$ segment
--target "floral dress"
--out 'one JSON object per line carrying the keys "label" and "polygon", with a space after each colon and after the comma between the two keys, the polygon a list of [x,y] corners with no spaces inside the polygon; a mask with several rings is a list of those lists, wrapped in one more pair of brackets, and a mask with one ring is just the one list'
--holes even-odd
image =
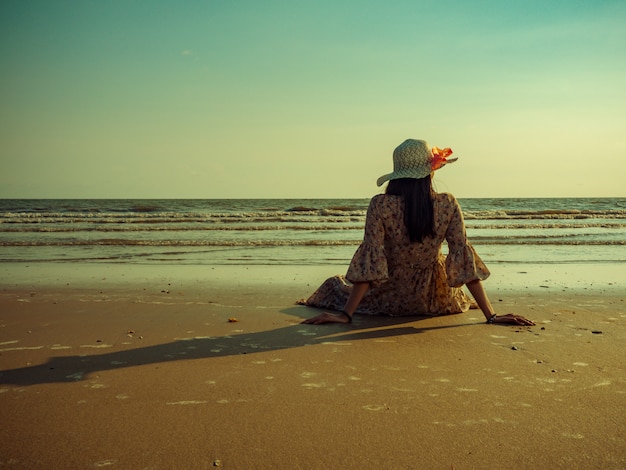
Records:
{"label": "floral dress", "polygon": [[[370,286],[355,313],[393,315],[429,315],[433,316],[465,312],[470,308],[470,299],[461,288],[465,283],[478,279],[483,280],[489,276],[489,271],[466,238],[464,220],[459,204],[450,193],[433,193],[435,237],[425,237],[422,242],[411,242],[404,221],[404,204],[401,197],[383,194],[375,196],[371,201],[367,212],[364,239],[354,255],[346,275],[329,278],[307,299],[297,302],[305,305],[334,310],[343,310],[352,288],[351,282],[370,282]],[[442,255],[442,245],[446,239],[448,247],[448,256]]]}

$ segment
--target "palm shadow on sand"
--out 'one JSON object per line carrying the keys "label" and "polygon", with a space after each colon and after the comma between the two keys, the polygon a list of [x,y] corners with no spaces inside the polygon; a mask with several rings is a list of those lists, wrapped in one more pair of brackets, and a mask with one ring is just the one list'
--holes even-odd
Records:
{"label": "palm shadow on sand", "polygon": [[[9,384],[25,386],[48,383],[68,383],[88,379],[90,375],[95,372],[183,360],[204,359],[259,353],[333,342],[356,341],[422,333],[431,330],[450,328],[471,325],[476,323],[460,323],[423,328],[410,324],[429,317],[412,316],[406,317],[364,316],[359,314],[353,324],[310,325],[294,324],[288,326],[264,331],[212,337],[177,340],[172,342],[111,352],[102,354],[62,356],[53,357],[43,364],[0,371],[0,384]],[[315,309],[304,307],[293,307],[281,310],[282,313],[303,318],[309,317]]]}

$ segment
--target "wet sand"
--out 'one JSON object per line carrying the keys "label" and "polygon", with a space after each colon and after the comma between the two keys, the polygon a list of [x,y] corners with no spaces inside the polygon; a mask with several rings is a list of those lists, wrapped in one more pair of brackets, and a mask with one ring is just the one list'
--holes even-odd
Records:
{"label": "wet sand", "polygon": [[235,469],[400,468],[404,469],[535,468],[587,468],[620,469],[626,467],[626,361],[626,295],[619,267],[600,267],[596,274],[573,267],[496,268],[485,286],[499,313],[516,312],[537,321],[534,327],[485,325],[480,311],[436,318],[357,317],[352,325],[315,326],[298,324],[316,311],[293,303],[311,293],[325,277],[342,271],[336,267],[251,266],[193,267],[149,267],[93,265],[2,265],[0,271],[0,464],[9,468],[41,468],[198,469],[219,467]]}

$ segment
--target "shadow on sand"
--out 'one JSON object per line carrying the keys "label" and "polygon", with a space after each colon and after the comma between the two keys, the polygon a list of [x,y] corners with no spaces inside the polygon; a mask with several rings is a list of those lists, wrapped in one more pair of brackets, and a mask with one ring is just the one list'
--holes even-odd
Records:
{"label": "shadow on sand", "polygon": [[[358,316],[352,325],[335,324],[329,325],[308,325],[296,324],[271,330],[233,335],[189,339],[101,354],[52,357],[46,363],[20,368],[0,371],[0,383],[26,386],[47,383],[68,383],[87,379],[90,374],[100,371],[119,369],[150,364],[165,363],[181,360],[203,359],[273,351],[325,343],[366,340],[421,333],[425,331],[471,325],[475,324],[454,324],[421,328],[409,324],[427,318],[418,316],[404,317]],[[280,311],[286,314],[302,317],[305,312],[310,316],[311,310],[303,307],[294,307]]]}

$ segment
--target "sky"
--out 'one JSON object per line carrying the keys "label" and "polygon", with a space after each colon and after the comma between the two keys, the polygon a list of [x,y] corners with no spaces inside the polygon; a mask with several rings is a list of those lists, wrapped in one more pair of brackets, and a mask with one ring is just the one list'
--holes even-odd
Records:
{"label": "sky", "polygon": [[452,148],[459,161],[436,172],[435,187],[462,197],[622,197],[626,195],[626,6],[625,0],[385,0],[283,0],[193,0],[183,1],[143,0],[3,0],[0,6],[0,198],[368,198],[380,192],[375,179],[392,171],[392,151],[407,138],[423,139],[436,146]]}

